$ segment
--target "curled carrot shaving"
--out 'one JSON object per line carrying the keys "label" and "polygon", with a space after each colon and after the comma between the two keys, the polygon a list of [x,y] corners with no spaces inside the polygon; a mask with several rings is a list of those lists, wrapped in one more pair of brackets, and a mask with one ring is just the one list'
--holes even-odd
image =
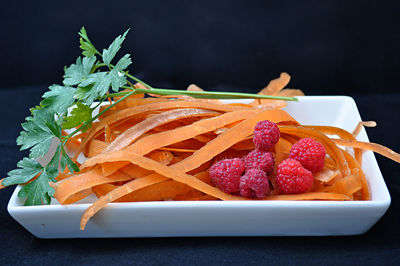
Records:
{"label": "curled carrot shaving", "polygon": [[139,123],[125,131],[125,132],[116,138],[111,145],[104,149],[104,153],[120,150],[124,148],[133,142],[139,137],[148,131],[156,127],[178,119],[196,116],[204,117],[209,116],[216,116],[218,113],[214,111],[205,110],[201,109],[192,109],[189,108],[185,109],[176,109],[164,112],[160,114],[155,115]]}
{"label": "curled carrot shaving", "polygon": [[[154,171],[161,175],[174,180],[188,185],[196,189],[214,197],[224,200],[242,200],[246,198],[243,198],[238,196],[234,196],[221,191],[217,188],[209,185],[190,175],[185,174],[180,171],[164,165],[148,158],[132,153],[125,158],[122,158],[123,161],[129,161],[143,168]],[[107,204],[113,201],[113,198],[109,196],[112,193],[108,193],[106,196],[102,197],[88,208],[83,215],[81,219],[81,230],[85,230],[84,229],[88,220]],[[122,193],[115,195],[115,199],[119,198],[124,195]],[[118,190],[118,188],[112,191]]]}
{"label": "curled carrot shaving", "polygon": [[352,140],[334,139],[332,140],[337,144],[341,146],[345,146],[359,148],[366,150],[370,150],[377,153],[389,158],[398,163],[400,163],[400,154],[382,145],[374,143],[364,142]]}
{"label": "curled carrot shaving", "polygon": [[107,124],[111,124],[126,118],[133,117],[138,115],[142,115],[150,111],[161,110],[165,110],[179,108],[198,108],[216,111],[228,112],[231,111],[243,109],[245,107],[238,107],[220,104],[215,104],[203,102],[198,102],[174,100],[168,100],[170,101],[152,103],[133,107],[121,110],[115,113],[103,118],[99,123],[93,125],[89,132],[82,141],[80,149],[78,152],[81,152],[89,140],[93,138],[100,131],[104,129]]}
{"label": "curled carrot shaving", "polygon": [[377,123],[374,121],[360,121],[355,128],[352,133],[352,134],[354,137],[358,136],[358,135],[363,127],[376,127]]}

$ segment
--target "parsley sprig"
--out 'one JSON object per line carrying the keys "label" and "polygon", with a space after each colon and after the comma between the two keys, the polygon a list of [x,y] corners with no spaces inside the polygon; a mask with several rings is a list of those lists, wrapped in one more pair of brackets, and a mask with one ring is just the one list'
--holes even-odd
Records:
{"label": "parsley sprig", "polygon": [[[71,173],[79,172],[79,168],[68,155],[65,149],[65,145],[70,138],[79,132],[84,132],[89,129],[93,121],[130,95],[144,93],[163,95],[187,95],[198,98],[229,99],[253,98],[289,100],[298,100],[291,97],[280,97],[245,93],[193,91],[175,90],[154,88],[132,75],[128,73],[127,69],[132,63],[130,54],[126,54],[117,60],[115,58],[125,39],[129,30],[118,36],[109,46],[100,53],[89,39],[86,31],[83,27],[79,32],[82,57],[77,58],[74,64],[64,68],[64,72],[62,85],[55,84],[50,86],[48,91],[43,94],[43,99],[38,106],[31,109],[31,114],[22,125],[23,129],[17,139],[17,144],[21,146],[21,150],[29,150],[29,155],[17,163],[18,168],[9,172],[8,177],[4,178],[1,185],[6,186],[18,184],[23,184],[18,196],[22,198],[26,198],[25,205],[34,205],[49,204],[55,191],[50,185],[50,182],[56,182],[55,178],[67,168]],[[93,111],[103,102],[109,98],[118,96],[122,97],[93,117]],[[47,154],[52,144],[58,145],[49,163],[42,165],[36,160]],[[147,89],[135,88],[130,81],[142,83]],[[74,129],[69,135],[63,136],[62,129]]]}

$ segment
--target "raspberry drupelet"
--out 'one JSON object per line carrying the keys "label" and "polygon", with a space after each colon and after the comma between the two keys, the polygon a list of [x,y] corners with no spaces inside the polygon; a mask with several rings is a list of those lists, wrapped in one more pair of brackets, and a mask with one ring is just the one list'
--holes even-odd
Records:
{"label": "raspberry drupelet", "polygon": [[310,191],[313,185],[314,178],[311,171],[308,170],[303,167],[300,162],[294,159],[289,158],[281,162],[278,166],[276,180],[279,187],[285,194],[289,194],[304,193]]}
{"label": "raspberry drupelet", "polygon": [[276,124],[272,122],[267,120],[264,120],[257,123],[254,130],[253,141],[255,145],[258,149],[266,151],[270,151],[279,140],[280,136],[280,131]]}
{"label": "raspberry drupelet", "polygon": [[216,187],[223,191],[227,193],[234,193],[239,192],[240,177],[245,170],[245,164],[243,160],[238,158],[232,159],[225,159],[217,162],[210,167],[209,172],[211,180]]}
{"label": "raspberry drupelet", "polygon": [[309,170],[314,173],[318,171],[323,169],[326,153],[325,147],[321,143],[317,141],[312,138],[303,138],[293,145],[290,151],[289,158],[295,159],[301,163],[303,167]]}
{"label": "raspberry drupelet", "polygon": [[250,169],[246,171],[245,175],[243,175],[240,179],[240,192],[241,196],[245,197],[254,198],[254,197],[261,198],[265,197],[269,192],[269,183],[268,178],[265,172],[259,169]]}
{"label": "raspberry drupelet", "polygon": [[272,173],[274,166],[275,163],[274,158],[271,152],[264,151],[262,150],[256,149],[252,151],[244,158],[245,166],[246,164],[246,169],[250,169],[255,168],[260,169],[264,171],[268,174]]}

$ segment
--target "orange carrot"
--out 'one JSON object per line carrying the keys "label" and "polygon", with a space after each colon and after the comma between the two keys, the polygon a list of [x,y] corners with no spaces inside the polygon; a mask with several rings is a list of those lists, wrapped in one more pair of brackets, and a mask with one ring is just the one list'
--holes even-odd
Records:
{"label": "orange carrot", "polygon": [[156,127],[178,119],[185,118],[193,116],[214,116],[218,114],[218,112],[200,109],[192,109],[186,108],[184,109],[176,109],[164,112],[160,114],[155,115],[139,123],[127,130],[118,137],[105,149],[104,148],[104,153],[120,150],[124,148],[133,142],[139,137],[148,131]]}
{"label": "orange carrot", "polygon": [[[209,185],[190,175],[185,174],[182,172],[171,167],[169,167],[150,159],[131,152],[128,156],[121,155],[120,159],[124,161],[130,161],[130,162],[148,170],[152,170],[159,174],[177,181],[190,186],[196,189],[214,197],[225,200],[243,200],[244,198],[238,196],[234,196],[221,191],[217,188]],[[107,197],[110,193],[105,196],[101,198],[88,208],[83,215],[81,219],[81,230],[85,230],[84,229],[88,220],[102,208],[108,203],[112,201],[112,197]],[[118,195],[118,198],[125,195],[123,194]],[[114,191],[119,190],[118,189],[112,190]]]}
{"label": "orange carrot", "polygon": [[349,175],[337,182],[333,185],[329,187],[324,191],[329,192],[331,192],[343,194],[348,196],[352,198],[354,193],[358,192],[362,187],[362,185],[358,176],[353,175]]}
{"label": "orange carrot", "polygon": [[359,148],[366,150],[370,150],[388,158],[389,158],[396,162],[400,163],[400,154],[395,152],[392,150],[382,145],[374,143],[364,142],[351,140],[333,139],[333,141],[337,144],[341,146],[345,146]]}
{"label": "orange carrot", "polygon": [[93,193],[91,189],[92,188],[88,188],[88,189],[83,190],[76,193],[67,198],[63,203],[64,204],[71,204],[76,202],[85,198]]}
{"label": "orange carrot", "polygon": [[127,175],[120,172],[117,172],[111,176],[105,177],[101,174],[101,169],[99,168],[94,169],[94,170],[75,175],[55,183],[56,189],[54,196],[61,204],[64,204],[67,199],[71,196],[79,192],[92,187],[99,184],[114,182],[119,181],[126,181],[131,179],[131,177]]}
{"label": "orange carrot", "polygon": [[376,127],[377,123],[374,121],[360,121],[355,128],[352,133],[352,134],[354,137],[358,136],[358,135],[363,127]]}
{"label": "orange carrot", "polygon": [[[221,135],[228,136],[236,141],[234,144],[241,139],[240,137],[244,138],[252,134],[254,126],[258,121],[267,119],[274,121],[294,120],[291,116],[284,111],[280,110],[268,110],[255,115],[254,116],[254,111],[239,111],[227,113],[214,118],[206,119],[201,120],[187,127],[179,128],[166,133],[162,132],[148,136],[137,141],[123,151],[128,152],[134,152],[138,154],[146,154],[153,150],[190,137],[214,130],[219,127],[236,120],[241,120],[247,117],[250,117],[230,130],[219,135],[215,140],[219,140]],[[90,167],[96,164],[110,162],[110,158],[114,161],[122,161],[120,160],[116,160],[113,152],[96,156],[87,160],[80,168],[83,169]],[[238,132],[237,135],[230,136],[231,132]],[[220,143],[219,145],[225,147],[224,143]],[[245,128],[248,124],[249,128]],[[235,131],[231,130],[235,127]]]}

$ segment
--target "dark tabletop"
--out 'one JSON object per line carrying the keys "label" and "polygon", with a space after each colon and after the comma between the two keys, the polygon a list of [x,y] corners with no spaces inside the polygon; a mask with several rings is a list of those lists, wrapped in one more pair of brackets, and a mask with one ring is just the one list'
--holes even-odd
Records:
{"label": "dark tabletop", "polygon": [[[216,264],[226,265],[231,264],[321,264],[336,265],[340,264],[395,265],[400,263],[400,217],[399,213],[400,197],[400,165],[390,160],[377,155],[378,162],[392,197],[392,204],[383,218],[367,233],[359,236],[321,237],[240,237],[172,238],[86,239],[50,240],[37,239],[11,218],[6,209],[8,201],[14,188],[5,188],[0,193],[0,248],[1,252],[0,265],[10,264],[27,264],[31,265],[54,264],[104,264],[108,265],[112,263],[147,265],[186,265],[193,264],[197,265]],[[15,144],[15,138],[20,130],[20,124],[28,113],[28,108],[36,104],[40,99],[42,89],[37,87],[26,87],[0,90],[0,99],[4,99],[0,106],[1,120],[0,143],[0,176],[4,177],[8,171],[14,169],[17,162],[23,155]],[[400,152],[399,125],[400,120],[397,115],[400,105],[400,94],[351,95],[355,99],[363,119],[377,121],[379,127],[367,130],[370,140],[386,145]],[[15,95],[20,95],[19,100],[14,102]]]}

